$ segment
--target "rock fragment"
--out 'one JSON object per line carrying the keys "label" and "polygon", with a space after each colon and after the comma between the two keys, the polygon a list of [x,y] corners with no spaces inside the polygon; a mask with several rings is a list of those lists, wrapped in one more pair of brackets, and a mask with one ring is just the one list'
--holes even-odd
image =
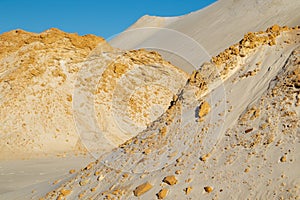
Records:
{"label": "rock fragment", "polygon": [[186,195],[187,195],[192,191],[192,187],[188,186],[190,187],[188,187],[184,190]]}
{"label": "rock fragment", "polygon": [[62,189],[60,192],[62,196],[66,196],[70,194],[72,191],[73,190]]}
{"label": "rock fragment", "polygon": [[280,158],[280,162],[286,162],[287,160],[286,156],[285,155]]}
{"label": "rock fragment", "polygon": [[147,182],[145,183],[140,185],[133,191],[134,195],[138,197],[142,195],[148,191],[153,187],[149,182]]}
{"label": "rock fragment", "polygon": [[205,116],[210,112],[211,108],[208,102],[204,101],[199,107],[199,114],[198,112],[199,118],[203,118]]}
{"label": "rock fragment", "polygon": [[168,194],[169,190],[165,188],[161,189],[157,195],[158,199],[164,199]]}
{"label": "rock fragment", "polygon": [[200,160],[204,162],[211,156],[209,152],[208,154],[206,154],[200,157]]}
{"label": "rock fragment", "polygon": [[89,183],[89,179],[86,179],[82,180],[79,182],[80,186],[84,186],[88,184]]}
{"label": "rock fragment", "polygon": [[213,191],[213,188],[209,186],[205,186],[204,188],[205,192],[210,193]]}
{"label": "rock fragment", "polygon": [[163,183],[164,182],[170,185],[174,185],[178,182],[175,176],[173,175],[169,176],[168,176],[163,179]]}

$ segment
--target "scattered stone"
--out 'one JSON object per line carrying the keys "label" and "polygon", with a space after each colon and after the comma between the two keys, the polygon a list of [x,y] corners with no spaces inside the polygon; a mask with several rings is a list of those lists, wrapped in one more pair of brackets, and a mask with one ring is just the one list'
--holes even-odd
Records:
{"label": "scattered stone", "polygon": [[70,194],[72,191],[73,190],[69,190],[63,189],[61,190],[60,191],[60,192],[62,196],[66,196]]}
{"label": "scattered stone", "polygon": [[280,160],[282,162],[286,162],[287,160],[286,156],[285,155],[281,157]]}
{"label": "scattered stone", "polygon": [[150,148],[146,148],[148,149],[145,149],[143,153],[146,155],[150,154],[151,153],[151,149]]}
{"label": "scattered stone", "polygon": [[102,176],[101,174],[97,179],[97,181],[102,181],[104,178],[103,174]]}
{"label": "scattered stone", "polygon": [[193,187],[188,186],[190,187],[188,187],[184,190],[187,196],[190,192],[191,192],[192,188]]}
{"label": "scattered stone", "polygon": [[89,179],[84,179],[86,180],[81,180],[79,183],[80,186],[84,186],[89,183]]}
{"label": "scattered stone", "polygon": [[205,192],[210,193],[213,191],[213,188],[209,186],[205,186],[204,188]]}
{"label": "scattered stone", "polygon": [[84,194],[85,193],[80,193],[78,196],[79,199],[83,198]]}
{"label": "scattered stone", "polygon": [[199,107],[199,114],[198,112],[199,118],[203,118],[205,116],[210,112],[211,108],[208,102],[204,101]]}
{"label": "scattered stone", "polygon": [[92,168],[95,163],[93,162],[89,163],[84,169],[84,170],[88,170]]}
{"label": "scattered stone", "polygon": [[249,133],[249,132],[253,131],[253,128],[251,128],[246,130],[245,129],[245,133]]}
{"label": "scattered stone", "polygon": [[63,200],[64,198],[64,196],[63,195],[59,195],[56,199],[57,200]]}
{"label": "scattered stone", "polygon": [[128,173],[124,173],[122,176],[124,178],[126,178],[130,175]]}
{"label": "scattered stone", "polygon": [[137,197],[142,195],[148,191],[153,187],[149,182],[147,182],[137,187],[136,188],[133,192],[136,197],[137,195]]}
{"label": "scattered stone", "polygon": [[175,174],[177,174],[177,175],[182,173],[181,170],[177,170],[176,172],[175,170]]}
{"label": "scattered stone", "polygon": [[207,154],[206,154],[200,157],[200,160],[204,162],[212,155],[209,153]]}
{"label": "scattered stone", "polygon": [[122,195],[123,191],[119,189],[116,189],[111,193],[116,196],[118,195]]}
{"label": "scattered stone", "polygon": [[93,174],[96,176],[100,175],[100,171],[97,171]]}
{"label": "scattered stone", "polygon": [[51,184],[55,185],[57,184],[62,180],[59,179],[57,180],[56,180]]}
{"label": "scattered stone", "polygon": [[169,190],[166,188],[162,188],[164,189],[161,189],[157,195],[158,199],[164,199],[168,194]]}
{"label": "scattered stone", "polygon": [[192,178],[189,178],[184,181],[187,183],[188,183],[192,181]]}
{"label": "scattered stone", "polygon": [[169,176],[168,176],[163,179],[163,183],[164,182],[170,185],[173,185],[177,183],[177,180],[175,176],[173,175]]}

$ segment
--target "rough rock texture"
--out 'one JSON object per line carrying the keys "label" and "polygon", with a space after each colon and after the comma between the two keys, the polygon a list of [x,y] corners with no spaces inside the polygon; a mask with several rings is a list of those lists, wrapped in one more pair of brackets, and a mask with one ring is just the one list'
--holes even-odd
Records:
{"label": "rough rock texture", "polygon": [[93,35],[79,36],[76,34],[68,34],[56,29],[51,29],[39,34],[31,33],[21,30],[11,31],[0,35],[0,88],[1,98],[0,107],[1,135],[0,150],[1,148],[0,158],[6,158],[11,159],[15,157],[26,156],[26,154],[47,155],[48,153],[53,154],[73,150],[76,145],[78,138],[74,125],[72,125],[73,118],[72,113],[72,90],[77,71],[81,68],[79,63],[83,62],[93,49],[100,44],[110,49],[103,39]]}
{"label": "rough rock texture", "polygon": [[[57,29],[50,29],[40,34],[31,33],[21,30],[11,31],[0,35],[0,91],[1,95],[0,106],[1,135],[0,146],[0,159],[12,159],[18,157],[35,157],[71,154],[94,150],[102,154],[122,143],[142,130],[152,121],[160,115],[167,109],[172,98],[185,83],[188,75],[162,59],[158,53],[142,50],[126,52],[112,49],[102,38],[91,35],[81,36],[65,33]],[[94,135],[99,139],[94,139],[90,133],[92,118],[97,121],[102,135]],[[132,127],[136,127],[136,131],[122,126],[124,116],[126,121],[130,120]],[[98,146],[94,149],[81,133],[89,134],[88,137]],[[91,97],[94,101],[87,100],[83,103],[82,93],[90,92],[86,96]],[[110,125],[112,121],[116,121],[116,124]],[[99,146],[99,141],[104,144]],[[89,110],[95,108],[95,112]],[[121,86],[123,91],[118,90]],[[80,136],[83,140],[78,140]]]}
{"label": "rough rock texture", "polygon": [[[96,55],[91,57],[91,61],[86,61],[87,66],[78,75],[78,81],[75,86],[74,98],[79,101],[74,101],[74,107],[76,111],[75,117],[82,141],[91,152],[97,157],[106,152],[107,152],[135,136],[140,132],[146,129],[149,124],[163,114],[168,108],[173,98],[186,83],[188,76],[186,73],[167,62],[156,52],[150,52],[143,49],[139,50],[124,51],[116,50]],[[149,154],[151,150],[146,148],[143,151],[144,154]]]}
{"label": "rough rock texture", "polygon": [[[253,49],[263,45],[268,45],[272,46],[276,44],[276,37],[280,35],[282,32],[295,29],[297,30],[299,29],[298,25],[297,27],[289,28],[285,26],[283,27],[277,26],[279,25],[274,25],[266,30],[264,33],[264,31],[256,32],[252,33],[252,32],[247,33],[242,40],[238,43],[229,47],[229,48],[225,49],[225,51],[212,58],[212,62],[218,66],[224,66],[220,69],[222,69],[221,75],[224,75],[228,73],[237,63],[237,55],[241,56],[239,57],[244,57],[248,54],[253,51]],[[289,43],[289,39],[288,38],[285,42],[285,43]]]}

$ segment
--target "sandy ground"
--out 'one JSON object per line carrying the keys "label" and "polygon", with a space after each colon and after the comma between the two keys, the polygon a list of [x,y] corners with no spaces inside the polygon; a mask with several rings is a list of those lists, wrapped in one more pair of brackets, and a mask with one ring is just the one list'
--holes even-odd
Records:
{"label": "sandy ground", "polygon": [[5,193],[11,193],[13,194],[16,190],[20,190],[29,186],[34,185],[38,185],[44,182],[52,183],[60,179],[62,179],[69,174],[69,169],[77,169],[85,166],[95,158],[87,156],[79,156],[75,157],[73,156],[69,156],[65,158],[60,158],[56,157],[52,158],[44,158],[24,160],[18,160],[0,161],[0,197]]}

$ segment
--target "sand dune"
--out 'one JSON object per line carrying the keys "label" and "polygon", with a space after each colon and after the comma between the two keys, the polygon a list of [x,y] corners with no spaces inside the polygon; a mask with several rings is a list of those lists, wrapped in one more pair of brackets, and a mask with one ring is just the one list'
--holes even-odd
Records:
{"label": "sand dune", "polygon": [[[136,195],[146,199],[155,199],[164,194],[169,198],[176,198],[209,199],[214,197],[222,198],[275,198],[294,199],[299,195],[299,178],[297,171],[299,152],[299,49],[299,29],[280,28],[276,25],[264,32],[247,34],[241,42],[231,47],[236,47],[240,53],[232,50],[225,51],[216,56],[211,63],[206,63],[199,70],[192,74],[186,85],[171,104],[167,112],[150,125],[147,129],[111,152],[103,155],[96,161],[92,162],[76,174],[55,185],[47,187],[55,190],[46,194],[45,199],[53,199],[66,197],[70,199],[78,198],[107,199],[113,198],[134,199]],[[37,198],[48,190],[44,189],[37,187],[34,193],[29,195]]]}
{"label": "sand dune", "polygon": [[144,16],[126,31],[107,43],[101,38],[92,35],[84,36],[64,33],[54,28],[38,35],[19,30],[0,35],[0,43],[4,48],[0,50],[0,71],[1,101],[0,106],[1,136],[0,145],[0,171],[4,181],[0,181],[0,199],[196,199],[299,199],[300,176],[297,170],[299,166],[300,94],[300,42],[299,15],[300,2],[292,0],[287,3],[281,0],[267,1],[220,1],[204,9],[183,16],[168,18]]}
{"label": "sand dune", "polygon": [[[125,31],[114,37],[108,42],[114,47],[125,49],[151,48],[159,52],[165,59],[170,61],[175,65],[180,67],[185,71],[191,72],[195,68],[199,68],[205,61],[209,61],[211,56],[215,56],[226,48],[240,40],[245,33],[265,30],[269,27],[275,24],[290,26],[294,26],[299,25],[300,15],[298,11],[300,8],[300,2],[296,0],[292,0],[287,2],[283,0],[270,0],[264,1],[258,0],[252,1],[238,0],[221,0],[201,10],[179,17],[165,18],[150,16],[143,17]],[[192,53],[196,51],[198,55],[188,56],[187,52]]]}

